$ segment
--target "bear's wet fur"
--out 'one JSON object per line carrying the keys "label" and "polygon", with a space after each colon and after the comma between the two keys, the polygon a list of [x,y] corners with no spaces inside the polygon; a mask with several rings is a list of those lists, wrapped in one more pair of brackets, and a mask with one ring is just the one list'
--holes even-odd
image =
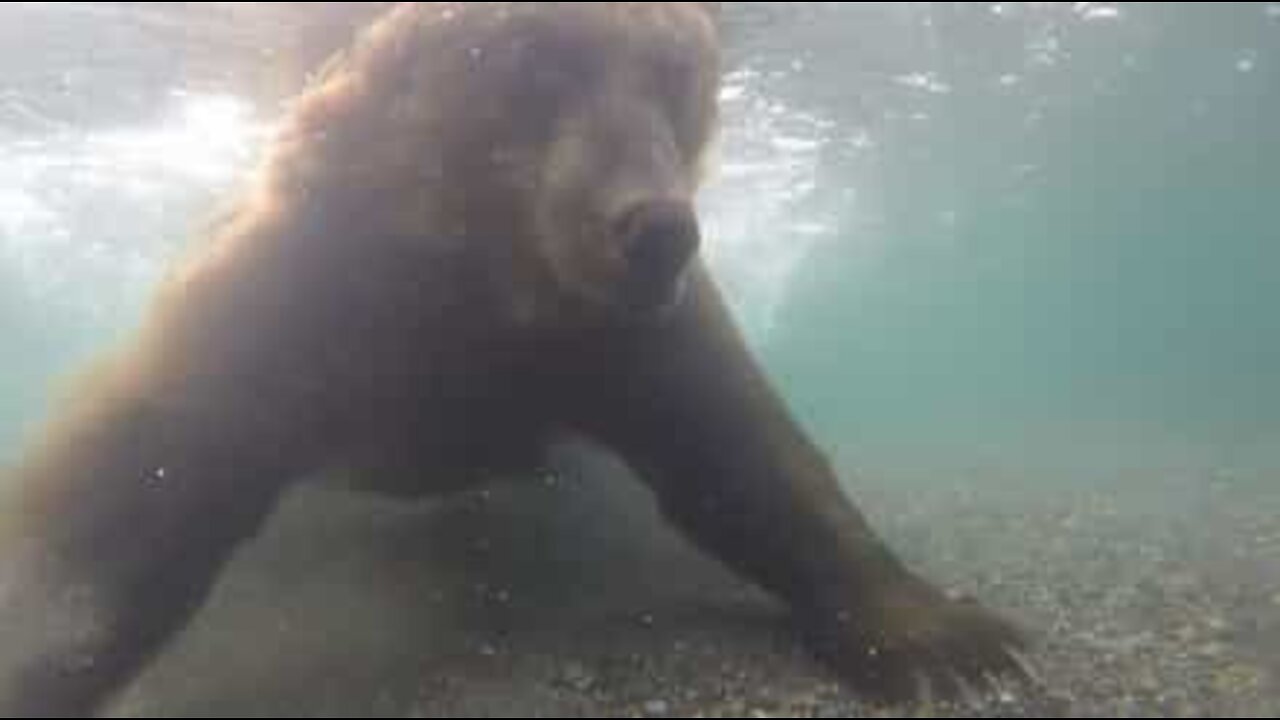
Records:
{"label": "bear's wet fur", "polygon": [[429,494],[488,469],[534,467],[547,443],[567,432],[615,452],[651,487],[668,519],[706,552],[787,602],[810,645],[861,689],[894,697],[911,695],[921,672],[941,691],[994,672],[1017,671],[1018,633],[971,602],[952,601],[901,565],[845,496],[827,460],[798,426],[755,362],[697,254],[702,239],[693,203],[716,122],[720,75],[717,3],[622,3],[403,3],[387,12],[348,53],[330,63],[288,114],[237,210],[181,262],[159,291],[137,333],[105,355],[70,391],[3,486],[8,494],[0,551],[0,714],[9,717],[81,716],[99,711],[197,611],[237,544],[253,535],[291,484],[334,465],[361,468]]}

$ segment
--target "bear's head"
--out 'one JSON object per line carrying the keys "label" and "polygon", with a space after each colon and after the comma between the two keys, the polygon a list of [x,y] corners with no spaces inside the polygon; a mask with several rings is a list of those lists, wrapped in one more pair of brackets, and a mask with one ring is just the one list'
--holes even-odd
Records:
{"label": "bear's head", "polygon": [[716,123],[720,84],[719,3],[673,2],[551,2],[401,3],[350,52],[330,65],[300,107],[278,146],[273,199],[292,195],[325,208],[326,222],[349,222],[362,235],[466,240],[452,244],[481,254],[481,265],[502,299],[524,316],[528,308],[576,309],[595,317],[652,317],[675,304],[701,244],[693,202]]}
{"label": "bear's head", "polygon": [[532,201],[532,215],[541,254],[561,292],[604,311],[646,315],[663,310],[678,301],[684,280],[700,246],[700,227],[693,207],[705,153],[715,122],[719,72],[714,19],[704,3],[573,4],[578,21],[548,22],[529,36],[532,54],[527,68],[528,100],[522,110],[548,131]]}
{"label": "bear's head", "polygon": [[693,205],[716,122],[720,67],[715,3],[517,3],[496,35],[500,40],[482,83],[487,106],[505,114],[505,126],[489,147],[510,150],[495,167],[510,174],[499,186],[512,188],[522,239],[561,299],[607,317],[652,317],[675,305],[700,247],[700,229]]}

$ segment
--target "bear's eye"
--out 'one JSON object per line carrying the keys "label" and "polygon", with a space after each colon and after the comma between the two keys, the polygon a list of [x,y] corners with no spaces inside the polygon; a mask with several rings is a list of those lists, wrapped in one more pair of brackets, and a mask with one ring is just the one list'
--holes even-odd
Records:
{"label": "bear's eye", "polygon": [[661,81],[679,85],[686,85],[696,80],[700,65],[696,53],[689,49],[673,44],[654,57],[651,61],[651,66],[656,77]]}
{"label": "bear's eye", "polygon": [[522,69],[530,82],[538,83],[539,87],[549,90],[579,88],[590,83],[599,72],[599,52],[580,41],[550,35],[532,39],[526,43],[521,54]]}
{"label": "bear's eye", "polygon": [[601,71],[597,63],[592,63],[581,49],[562,43],[544,40],[527,44],[518,55],[517,64],[512,73],[513,90],[521,106],[521,112],[531,119],[553,120],[574,102],[575,98],[584,97],[596,84]]}
{"label": "bear's eye", "polygon": [[559,97],[569,92],[575,85],[575,75],[572,69],[561,64],[538,62],[531,65],[527,70],[527,75],[522,79],[529,83],[530,90],[538,95],[548,97]]}

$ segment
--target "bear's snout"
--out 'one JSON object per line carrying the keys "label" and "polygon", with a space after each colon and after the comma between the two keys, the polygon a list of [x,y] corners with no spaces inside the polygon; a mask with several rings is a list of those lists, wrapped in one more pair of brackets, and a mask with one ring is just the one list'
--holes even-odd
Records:
{"label": "bear's snout", "polygon": [[613,232],[625,264],[625,297],[635,309],[647,309],[667,305],[676,299],[686,270],[699,249],[701,238],[698,220],[690,203],[676,200],[663,200],[639,203],[621,215],[615,223]]}

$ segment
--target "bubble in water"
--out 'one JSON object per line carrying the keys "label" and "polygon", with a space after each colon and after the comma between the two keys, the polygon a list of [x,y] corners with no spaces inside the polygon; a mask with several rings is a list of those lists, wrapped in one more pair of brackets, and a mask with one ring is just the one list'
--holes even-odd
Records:
{"label": "bubble in water", "polygon": [[747,90],[744,86],[738,85],[726,85],[722,91],[720,97],[721,102],[734,102],[740,100],[747,94]]}
{"label": "bubble in water", "polygon": [[1247,54],[1237,60],[1236,67],[1239,72],[1247,74],[1253,72],[1257,67],[1257,62],[1256,57],[1252,54]]}
{"label": "bubble in water", "polygon": [[1092,7],[1084,14],[1085,20],[1112,20],[1120,18],[1121,12],[1118,7],[1111,6]]}
{"label": "bubble in water", "polygon": [[849,140],[849,144],[856,150],[867,150],[873,148],[875,143],[869,132],[865,129],[858,129]]}
{"label": "bubble in water", "polygon": [[1120,18],[1122,14],[1120,8],[1116,4],[1108,3],[1084,2],[1078,2],[1073,5],[1073,10],[1084,19],[1089,21],[1102,20],[1114,20]]}
{"label": "bubble in water", "polygon": [[906,87],[940,95],[949,94],[952,89],[950,85],[941,79],[933,72],[918,72],[895,78],[898,83]]}

